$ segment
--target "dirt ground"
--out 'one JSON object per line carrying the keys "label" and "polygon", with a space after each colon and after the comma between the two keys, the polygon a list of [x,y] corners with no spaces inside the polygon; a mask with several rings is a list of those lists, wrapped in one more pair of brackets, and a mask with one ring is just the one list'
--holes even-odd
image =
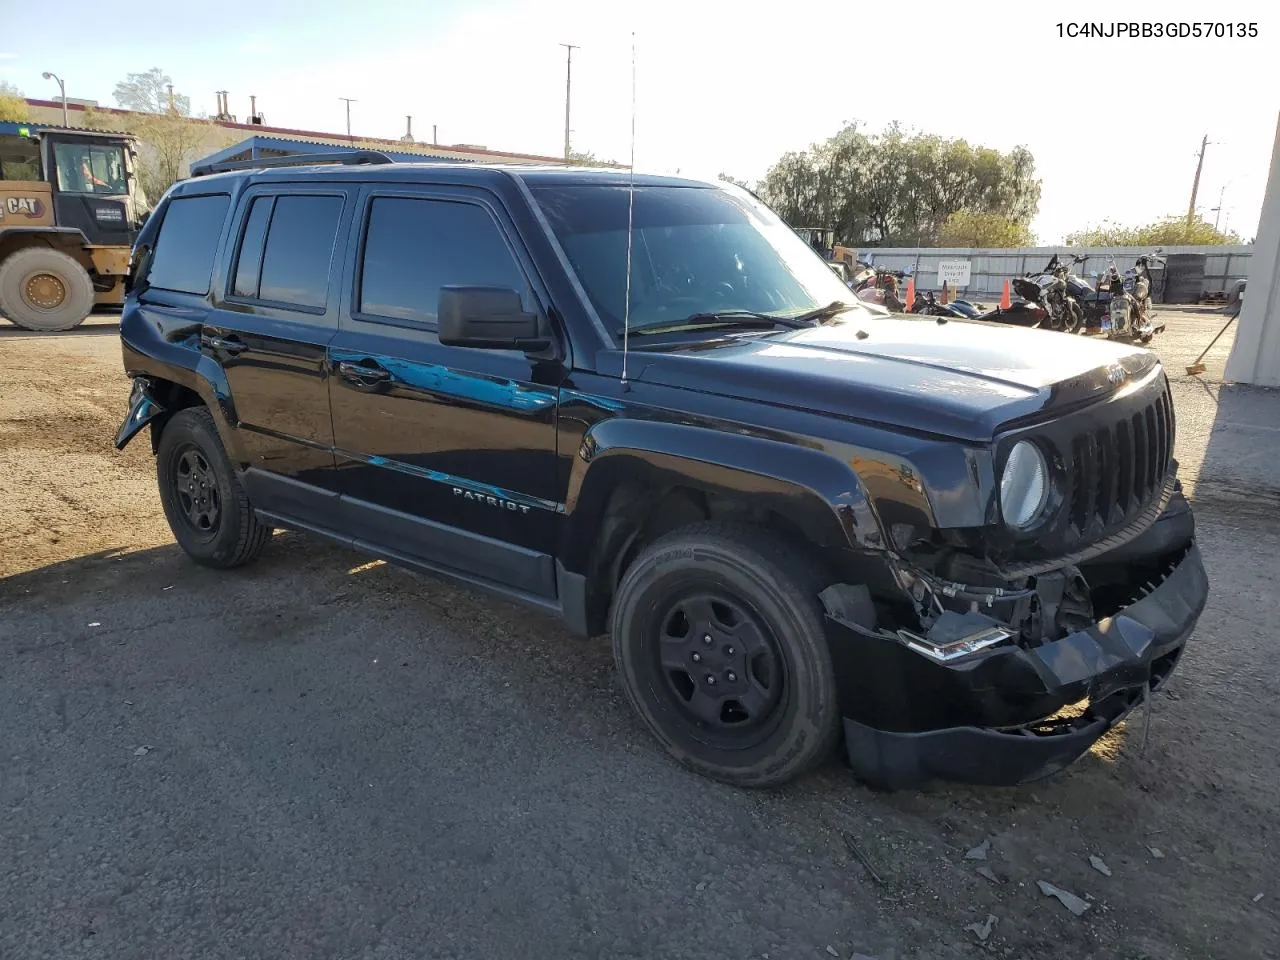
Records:
{"label": "dirt ground", "polygon": [[[1276,558],[1280,547],[1280,395],[1221,383],[1231,332],[1219,341],[1199,379],[1183,372],[1226,319],[1213,310],[1165,310],[1171,327],[1155,344],[1173,378],[1181,471],[1194,502],[1212,590],[1208,608],[1178,672],[1147,715],[1133,718],[1067,773],[1027,789],[940,787],[917,793],[878,795],[856,784],[838,761],[783,791],[739,792],[693,777],[660,756],[616,689],[608,648],[571,639],[550,620],[290,534],[278,534],[260,565],[222,577],[193,566],[175,548],[160,509],[146,437],[119,454],[111,446],[129,393],[110,317],[63,335],[31,335],[0,324],[0,958],[87,957],[798,957],[1223,958],[1280,958],[1280,666]],[[1086,900],[1079,918],[1036,887],[1045,880]]]}

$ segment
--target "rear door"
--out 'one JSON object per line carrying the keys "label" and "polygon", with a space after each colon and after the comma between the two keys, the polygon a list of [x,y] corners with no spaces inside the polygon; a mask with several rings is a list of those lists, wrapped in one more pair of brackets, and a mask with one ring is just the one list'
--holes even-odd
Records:
{"label": "rear door", "polygon": [[524,594],[544,597],[554,595],[553,548],[564,494],[556,481],[556,403],[568,348],[562,339],[552,354],[533,357],[520,351],[451,347],[438,342],[436,310],[442,285],[486,285],[517,289],[527,311],[539,313],[548,325],[547,298],[504,210],[485,192],[473,189],[391,184],[367,188],[361,198],[347,271],[352,295],[343,307],[341,330],[330,346],[335,439],[348,524],[377,546],[438,567],[458,571]]}
{"label": "rear door", "polygon": [[222,366],[247,462],[246,488],[258,508],[325,527],[335,501],[333,435],[328,396],[326,350],[337,330],[338,278],[346,242],[351,190],[339,184],[284,185],[253,185],[239,197],[223,274],[210,312],[201,329],[202,350]]}

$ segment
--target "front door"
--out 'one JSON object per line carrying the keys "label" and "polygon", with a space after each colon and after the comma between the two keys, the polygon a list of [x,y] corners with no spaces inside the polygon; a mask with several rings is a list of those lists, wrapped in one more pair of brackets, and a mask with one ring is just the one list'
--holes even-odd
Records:
{"label": "front door", "polygon": [[351,196],[342,184],[303,188],[275,186],[251,188],[239,198],[221,284],[201,331],[201,349],[222,365],[247,467],[246,484],[251,498],[262,510],[326,527],[335,507],[333,436],[327,380],[326,350],[338,327],[338,277],[344,257]]}
{"label": "front door", "polygon": [[436,310],[442,285],[487,285],[518,289],[528,311],[546,316],[547,301],[505,215],[483,192],[462,188],[387,185],[367,188],[359,203],[358,238],[348,265],[350,301],[344,301],[339,332],[329,346],[330,381],[338,470],[349,527],[379,548],[528,595],[554,596],[553,551],[564,496],[556,481],[556,417],[558,389],[566,368],[563,359],[534,358],[521,352],[443,346],[437,338]]}

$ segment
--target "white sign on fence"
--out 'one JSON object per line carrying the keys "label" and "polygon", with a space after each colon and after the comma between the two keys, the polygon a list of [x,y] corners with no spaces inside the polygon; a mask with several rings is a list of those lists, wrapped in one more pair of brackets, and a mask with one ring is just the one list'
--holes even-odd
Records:
{"label": "white sign on fence", "polygon": [[939,287],[945,282],[950,289],[963,288],[969,285],[971,277],[971,262],[967,260],[940,260],[938,267],[938,283]]}

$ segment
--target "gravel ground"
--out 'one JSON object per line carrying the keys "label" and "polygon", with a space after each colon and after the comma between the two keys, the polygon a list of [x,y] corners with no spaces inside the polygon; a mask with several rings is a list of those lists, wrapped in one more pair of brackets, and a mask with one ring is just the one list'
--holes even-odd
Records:
{"label": "gravel ground", "polygon": [[[876,795],[855,783],[837,761],[786,790],[745,793],[688,775],[659,754],[617,691],[607,646],[571,639],[554,622],[293,534],[278,534],[257,567],[227,575],[202,570],[179,554],[162,519],[146,442],[117,455],[110,444],[128,396],[113,322],[100,318],[69,334],[38,336],[0,327],[0,732],[0,959],[104,958],[698,957],[1067,958],[1280,958],[1277,691],[1275,558],[1280,552],[1280,395],[1220,383],[1231,333],[1220,340],[1201,379],[1181,375],[1225,319],[1218,312],[1166,311],[1171,326],[1156,344],[1172,374],[1180,424],[1177,452],[1197,511],[1213,595],[1181,668],[1145,720],[1136,716],[1067,773],[1029,789],[941,788],[910,794]],[[1036,887],[1043,879],[1086,899],[1080,918]],[[969,928],[995,918],[985,943]],[[965,856],[987,840],[985,861]]]}

